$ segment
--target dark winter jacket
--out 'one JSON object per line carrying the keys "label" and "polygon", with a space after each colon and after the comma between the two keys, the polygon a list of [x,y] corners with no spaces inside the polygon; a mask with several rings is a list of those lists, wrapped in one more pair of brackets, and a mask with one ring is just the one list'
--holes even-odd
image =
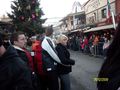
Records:
{"label": "dark winter jacket", "polygon": [[29,51],[28,51],[24,48],[20,48],[16,46],[13,47],[16,49],[16,50],[20,58],[25,62],[26,62],[27,66],[31,69],[32,72],[34,72],[34,66],[33,59]]}
{"label": "dark winter jacket", "polygon": [[[70,54],[66,47],[59,43],[59,45],[58,43],[56,49],[58,53],[58,56],[63,64],[70,65],[74,65],[75,63],[75,61],[70,59]],[[72,71],[71,66],[65,66],[58,64],[57,69],[58,67],[58,74],[67,74]]]}
{"label": "dark winter jacket", "polygon": [[1,58],[0,56],[0,90],[33,90],[32,85],[31,77],[31,73],[27,67],[24,61],[21,60],[17,54],[16,50],[11,46],[9,46],[7,50]]}
{"label": "dark winter jacket", "polygon": [[25,62],[26,62],[26,63],[29,67],[29,60],[24,50],[16,46],[13,48],[15,48],[20,58]]}
{"label": "dark winter jacket", "polygon": [[48,53],[48,52],[43,49],[42,50],[42,58],[43,66],[43,70],[46,72],[48,72],[53,71],[51,72],[56,71],[57,65],[55,61]]}

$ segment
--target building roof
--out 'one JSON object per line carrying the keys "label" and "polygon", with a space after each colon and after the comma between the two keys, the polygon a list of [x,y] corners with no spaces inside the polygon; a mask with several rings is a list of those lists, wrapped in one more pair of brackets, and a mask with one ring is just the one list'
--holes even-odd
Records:
{"label": "building roof", "polygon": [[83,7],[91,0],[89,0],[83,4],[82,7]]}
{"label": "building roof", "polygon": [[68,14],[68,15],[60,20],[61,21],[68,19],[67,18],[67,17],[75,15],[85,14],[85,12],[84,11],[80,11],[82,12],[72,13]]}
{"label": "building roof", "polygon": [[[109,25],[107,25],[98,27],[92,28],[88,30],[85,30],[84,33],[96,31],[104,30],[114,28],[113,24]],[[116,25],[117,27],[117,24]]]}

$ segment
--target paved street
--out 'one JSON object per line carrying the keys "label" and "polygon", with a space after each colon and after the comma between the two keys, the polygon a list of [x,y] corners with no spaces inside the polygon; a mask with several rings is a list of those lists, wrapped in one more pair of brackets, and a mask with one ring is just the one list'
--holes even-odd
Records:
{"label": "paved street", "polygon": [[74,67],[73,65],[73,70],[71,74],[71,80],[72,86],[72,90],[97,90],[96,86],[96,82],[94,80],[95,77],[97,77],[97,75],[101,66],[103,62],[103,59],[98,58],[91,56],[83,54],[77,51],[72,51],[70,50],[72,60],[73,59],[75,59],[76,63]]}

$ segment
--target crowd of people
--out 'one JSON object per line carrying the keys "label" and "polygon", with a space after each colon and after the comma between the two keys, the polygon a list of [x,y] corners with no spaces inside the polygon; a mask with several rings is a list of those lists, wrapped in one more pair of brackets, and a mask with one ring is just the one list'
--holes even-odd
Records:
{"label": "crowd of people", "polygon": [[[116,30],[114,35],[109,33],[105,33],[102,35],[94,34],[86,35],[82,37],[75,37],[77,36],[69,37],[65,36],[67,35],[60,34],[55,42],[52,38],[53,31],[52,27],[50,27],[46,28],[44,36],[37,35],[30,38],[27,37],[24,32],[18,31],[20,32],[15,32],[9,35],[0,32],[0,90],[71,90],[70,72],[72,72],[72,66],[75,65],[75,61],[70,58],[70,54],[67,48],[69,48],[75,50],[79,50],[84,53],[88,53],[92,55],[102,55],[106,57],[98,75],[97,84],[97,86],[98,90],[120,90],[120,79],[119,75],[120,71],[120,59],[119,61],[120,53],[120,37],[119,39],[120,33],[120,23],[119,23]],[[102,80],[105,79],[106,81]]]}
{"label": "crowd of people", "polygon": [[[99,72],[98,73],[98,77],[96,78],[97,86],[97,90],[120,90],[120,22],[119,22],[115,31],[114,30],[114,34],[106,33],[105,33],[102,35],[97,35],[99,34],[93,35],[95,34],[90,35],[90,37],[84,36],[83,38],[77,37],[72,36],[74,37],[72,37],[68,47],[71,49],[76,50],[80,50],[84,53],[89,53],[95,55],[101,55],[105,56],[104,61],[101,67]],[[79,41],[79,45],[78,43]]]}
{"label": "crowd of people", "polygon": [[70,58],[70,54],[66,47],[67,45],[68,37],[64,35],[59,35],[57,39],[57,43],[54,43],[54,42],[51,37],[53,32],[52,26],[45,29],[45,35],[41,37],[40,35],[37,35],[33,37],[29,38],[25,35],[25,33],[20,31],[10,34],[10,36],[1,32],[0,33],[0,72],[0,90],[71,90],[71,87],[69,74],[72,70],[72,65],[76,64],[75,63],[75,61]]}
{"label": "crowd of people", "polygon": [[93,33],[89,32],[91,33],[84,34],[81,36],[78,35],[78,37],[76,34],[69,37],[68,47],[73,50],[76,51],[81,51],[83,53],[95,56],[101,56],[105,57],[106,55],[107,50],[113,39],[114,33],[108,32],[101,32],[103,33],[97,32],[91,32]]}

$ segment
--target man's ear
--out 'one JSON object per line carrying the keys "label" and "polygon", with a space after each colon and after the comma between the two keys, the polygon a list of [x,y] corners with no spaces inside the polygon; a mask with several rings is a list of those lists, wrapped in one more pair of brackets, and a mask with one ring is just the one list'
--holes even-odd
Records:
{"label": "man's ear", "polygon": [[16,45],[17,43],[17,41],[13,41],[13,44]]}

